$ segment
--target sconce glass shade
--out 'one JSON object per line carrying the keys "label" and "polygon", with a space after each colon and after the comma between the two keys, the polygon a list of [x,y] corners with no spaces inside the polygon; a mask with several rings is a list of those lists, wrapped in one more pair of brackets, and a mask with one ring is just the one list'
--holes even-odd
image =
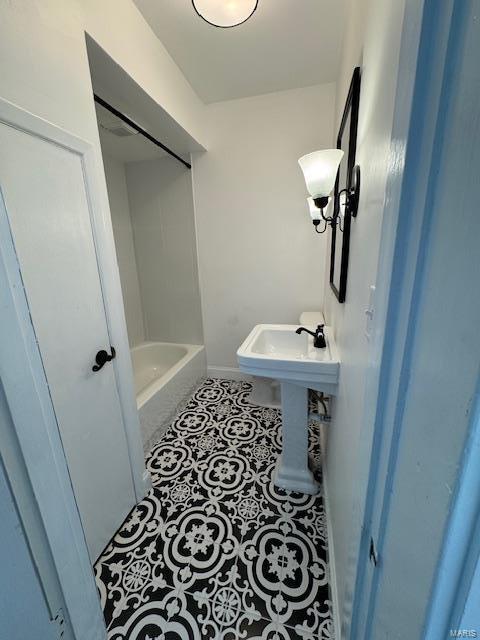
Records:
{"label": "sconce glass shade", "polygon": [[334,187],[337,174],[340,163],[344,155],[344,151],[340,149],[327,149],[308,154],[300,158],[298,162],[303,172],[308,192],[313,199],[327,197],[331,194]]}
{"label": "sconce glass shade", "polygon": [[344,191],[342,191],[339,196],[339,216],[343,219],[345,216],[347,205],[347,193]]}
{"label": "sconce glass shade", "polygon": [[237,26],[243,23],[251,17],[257,8],[258,0],[192,0],[193,7],[199,16],[211,25],[222,28],[229,28]]}
{"label": "sconce glass shade", "polygon": [[309,213],[312,220],[319,220],[321,216],[320,211],[316,206],[312,197],[308,197],[307,200],[308,205],[309,209]]}

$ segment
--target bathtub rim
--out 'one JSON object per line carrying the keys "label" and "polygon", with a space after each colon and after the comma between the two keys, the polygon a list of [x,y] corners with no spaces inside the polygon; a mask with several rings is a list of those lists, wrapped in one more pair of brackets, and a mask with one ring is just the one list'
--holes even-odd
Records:
{"label": "bathtub rim", "polygon": [[[161,389],[191,360],[200,352],[205,350],[204,345],[196,345],[192,344],[154,341],[144,341],[132,347],[130,350],[131,354],[136,350],[150,346],[164,345],[167,346],[181,347],[187,349],[187,353],[174,365],[170,368],[163,375],[156,379],[140,392],[136,396],[136,400],[137,410],[139,410]],[[132,371],[134,376],[133,362],[132,364]]]}

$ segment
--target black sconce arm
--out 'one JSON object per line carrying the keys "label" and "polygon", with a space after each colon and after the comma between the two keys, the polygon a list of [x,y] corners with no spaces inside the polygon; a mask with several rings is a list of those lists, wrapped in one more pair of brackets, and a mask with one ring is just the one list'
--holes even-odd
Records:
{"label": "black sconce arm", "polygon": [[[353,217],[357,217],[360,191],[360,169],[358,165],[355,165],[352,170],[351,183],[350,187],[343,189],[335,196],[339,201],[342,194],[345,194],[345,213],[349,214]],[[328,217],[324,215],[324,210],[327,206],[329,201],[329,197],[314,198],[314,202],[319,212],[319,218],[313,220],[316,233],[320,234],[325,233],[328,225],[333,226],[338,224],[340,231],[343,232],[342,218],[338,209],[333,216]],[[319,223],[324,222],[321,228]]]}
{"label": "black sconce arm", "polygon": [[325,233],[328,224],[326,220],[325,219],[323,220],[324,222],[323,226],[321,230],[319,230],[320,223],[323,221],[319,219],[315,219],[317,220],[313,220],[313,222],[315,229],[316,233],[321,234]]}

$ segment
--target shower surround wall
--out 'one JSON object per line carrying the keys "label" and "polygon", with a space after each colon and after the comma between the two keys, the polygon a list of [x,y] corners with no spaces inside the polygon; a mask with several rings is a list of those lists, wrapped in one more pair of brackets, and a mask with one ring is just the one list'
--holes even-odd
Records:
{"label": "shower surround wall", "polygon": [[202,323],[198,279],[194,214],[190,171],[168,157],[126,164],[104,153],[104,163],[113,227],[130,343],[134,347],[145,341],[166,342],[202,345],[203,341]]}
{"label": "shower surround wall", "polygon": [[120,276],[130,348],[145,341],[145,336],[139,280],[136,263],[131,215],[129,207],[125,171],[125,165],[120,161],[104,153],[103,158],[115,243],[116,253]]}
{"label": "shower surround wall", "polygon": [[126,166],[127,183],[142,303],[146,340],[178,343],[203,344],[203,335],[197,261],[195,226],[191,175],[190,171],[168,156],[157,160],[131,163]]}

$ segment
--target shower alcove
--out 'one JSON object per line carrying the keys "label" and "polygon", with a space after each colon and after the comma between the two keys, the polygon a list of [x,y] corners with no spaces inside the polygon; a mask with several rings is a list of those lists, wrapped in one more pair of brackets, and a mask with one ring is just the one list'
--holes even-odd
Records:
{"label": "shower alcove", "polygon": [[96,104],[97,118],[106,180],[131,353],[137,403],[145,451],[149,448],[151,441],[163,431],[179,405],[206,372],[198,273],[191,171],[187,166],[158,147],[103,106]]}

